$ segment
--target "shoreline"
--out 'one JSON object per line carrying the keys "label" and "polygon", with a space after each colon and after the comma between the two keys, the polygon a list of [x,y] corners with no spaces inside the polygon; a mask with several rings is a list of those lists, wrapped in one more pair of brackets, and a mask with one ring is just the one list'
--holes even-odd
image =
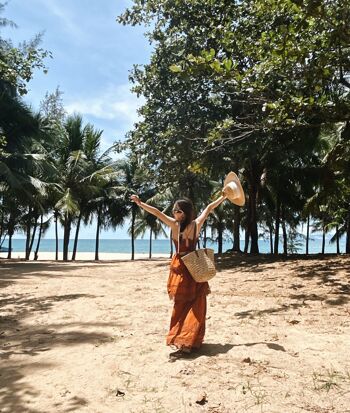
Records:
{"label": "shoreline", "polygon": [[[303,253],[297,254],[287,254],[289,255],[280,254],[276,255],[268,253],[263,253],[255,254],[239,252],[225,252],[221,254],[215,254],[217,264],[225,265],[225,261],[237,260],[262,261],[271,260],[276,262],[286,260],[312,260],[314,259],[321,260],[332,257],[346,257],[349,255],[345,253],[335,254],[337,253],[327,253],[323,254],[319,253],[310,253],[307,255]],[[73,253],[69,252],[68,258],[67,262],[63,260],[63,253],[59,252],[57,261],[55,259],[55,251],[46,251],[44,252],[39,252],[38,259],[39,262],[46,261],[73,263],[80,261],[91,261],[96,262],[107,261],[128,261],[132,262],[131,257],[131,253],[121,253],[99,252],[99,260],[95,260],[95,252],[77,252],[75,261],[70,260]],[[134,261],[170,260],[171,258],[169,253],[153,253],[150,259],[148,253],[135,253],[134,257]],[[26,261],[24,252],[13,251],[11,260],[7,258],[7,252],[0,252],[0,260],[9,262]],[[27,262],[34,262],[34,253],[31,253],[30,258]]]}
{"label": "shoreline", "polygon": [[[101,252],[99,255],[99,259],[97,262],[101,261],[126,260],[131,260],[131,253],[108,253]],[[154,253],[150,259],[147,253],[135,253],[135,260],[150,260],[162,258],[163,259],[169,258],[169,254],[159,253]],[[77,252],[75,261],[95,261],[95,252]],[[55,261],[55,251],[51,252],[39,252],[37,261]],[[25,252],[12,252],[12,258],[8,261],[24,260],[25,256]],[[7,257],[7,252],[0,252],[0,259],[8,260]],[[58,261],[63,261],[63,253],[59,251],[58,257]],[[65,262],[75,262],[71,260],[72,253],[70,252],[68,257],[69,260]],[[31,253],[29,261],[33,261],[34,257],[34,253]]]}

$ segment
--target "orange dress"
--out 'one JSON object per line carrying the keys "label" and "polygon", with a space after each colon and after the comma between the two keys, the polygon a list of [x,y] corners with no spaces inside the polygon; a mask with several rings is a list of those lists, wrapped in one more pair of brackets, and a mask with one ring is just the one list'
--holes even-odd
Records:
{"label": "orange dress", "polygon": [[[199,348],[203,341],[205,332],[206,304],[206,297],[210,290],[207,282],[199,283],[195,282],[181,259],[181,253],[193,251],[197,240],[192,241],[192,245],[186,246],[185,240],[180,241],[179,252],[173,255],[170,266],[170,272],[167,285],[169,297],[174,300],[174,304],[170,324],[170,329],[166,341],[166,345],[175,345],[178,349],[183,346],[193,348]],[[178,250],[178,242],[174,240],[177,252]]]}

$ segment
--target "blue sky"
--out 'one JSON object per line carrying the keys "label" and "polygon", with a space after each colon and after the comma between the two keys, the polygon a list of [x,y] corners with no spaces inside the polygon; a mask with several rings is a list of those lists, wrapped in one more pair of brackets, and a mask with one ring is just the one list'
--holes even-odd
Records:
{"label": "blue sky", "polygon": [[[47,74],[36,71],[33,79],[29,84],[29,92],[25,99],[36,110],[47,92],[53,92],[58,85],[63,94],[64,107],[68,113],[80,112],[85,122],[90,122],[97,128],[103,130],[103,149],[107,148],[115,141],[123,138],[126,132],[130,130],[137,119],[137,108],[143,103],[130,90],[128,76],[133,64],[143,64],[148,62],[151,52],[151,47],[144,35],[145,29],[141,27],[122,26],[116,22],[116,17],[133,3],[128,0],[9,0],[3,16],[17,23],[18,29],[5,28],[2,32],[2,36],[13,40],[15,44],[33,37],[40,32],[44,32],[41,47],[51,51],[53,58],[46,61],[49,70]],[[112,232],[100,234],[102,238],[123,238],[127,236],[125,228]],[[81,231],[81,238],[93,238],[95,234],[94,225]],[[47,239],[55,236],[52,229],[46,235]]]}

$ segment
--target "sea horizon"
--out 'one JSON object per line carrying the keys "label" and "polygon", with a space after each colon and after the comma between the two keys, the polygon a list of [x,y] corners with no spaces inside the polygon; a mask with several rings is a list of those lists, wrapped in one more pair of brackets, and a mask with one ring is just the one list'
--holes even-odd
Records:
{"label": "sea horizon", "polygon": [[[116,239],[102,238],[99,243],[99,252],[104,253],[131,253],[131,238]],[[158,239],[152,241],[152,253],[157,254],[167,254],[171,252],[170,239]],[[82,238],[78,240],[77,252],[95,252],[95,239],[91,238]],[[52,238],[42,238],[39,250],[41,252],[53,252],[56,248],[56,240]],[[322,239],[318,237],[311,237],[309,244],[309,253],[313,254],[317,253],[321,253],[322,247]],[[135,253],[149,253],[149,239],[135,239]],[[23,252],[25,249],[25,238],[16,238],[12,240],[12,252]],[[259,252],[264,253],[270,253],[270,243],[268,240],[258,239]],[[325,253],[336,253],[336,244],[330,244],[328,238],[325,245]],[[298,245],[297,253],[304,254],[306,249],[305,240]],[[218,243],[207,240],[207,248],[213,248],[216,253],[218,250]],[[223,241],[223,252],[232,249],[232,241]],[[340,253],[345,252],[345,238],[340,239]],[[58,239],[58,249],[61,253],[63,249],[63,239]],[[69,246],[69,252],[73,251],[74,239],[70,239]],[[3,249],[8,247],[8,240],[6,239],[2,246]],[[240,243],[241,250],[243,250],[245,242],[243,238]],[[279,244],[279,252],[283,252],[283,246],[281,242]],[[36,250],[36,239],[33,244],[32,252]]]}

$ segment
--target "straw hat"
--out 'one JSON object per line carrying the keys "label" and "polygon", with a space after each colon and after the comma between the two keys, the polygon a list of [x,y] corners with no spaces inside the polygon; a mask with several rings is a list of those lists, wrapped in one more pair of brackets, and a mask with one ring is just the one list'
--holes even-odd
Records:
{"label": "straw hat", "polygon": [[234,172],[229,172],[225,179],[224,184],[223,192],[231,202],[239,206],[243,206],[245,203],[245,197],[244,192],[239,179],[237,176]]}

